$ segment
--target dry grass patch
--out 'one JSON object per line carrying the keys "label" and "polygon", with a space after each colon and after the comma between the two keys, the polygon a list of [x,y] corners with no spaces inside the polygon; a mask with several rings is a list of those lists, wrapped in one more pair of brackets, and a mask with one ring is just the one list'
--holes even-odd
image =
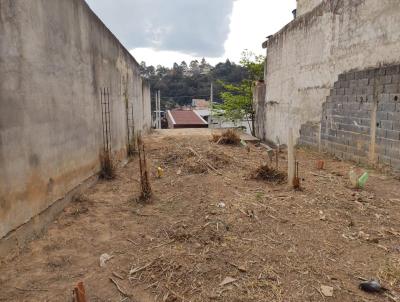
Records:
{"label": "dry grass patch", "polygon": [[226,167],[230,164],[232,160],[230,156],[218,150],[214,150],[210,149],[205,152],[198,152],[191,147],[185,147],[172,151],[167,151],[162,160],[162,164],[166,166],[172,167],[174,166],[178,168],[183,172],[187,174],[203,174],[207,173],[211,170],[218,169],[222,169]]}

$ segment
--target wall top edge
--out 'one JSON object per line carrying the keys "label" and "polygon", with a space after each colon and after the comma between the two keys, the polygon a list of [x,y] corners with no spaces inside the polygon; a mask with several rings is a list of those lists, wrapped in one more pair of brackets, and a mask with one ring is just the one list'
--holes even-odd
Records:
{"label": "wall top edge", "polygon": [[268,36],[266,41],[262,45],[263,48],[267,48],[275,43],[284,35],[292,31],[295,31],[302,28],[307,28],[317,20],[325,14],[338,15],[345,13],[349,9],[343,9],[346,4],[350,7],[355,7],[359,6],[365,2],[365,0],[352,0],[348,1],[340,0],[325,0],[310,11],[297,17],[287,24],[283,28],[273,35]]}

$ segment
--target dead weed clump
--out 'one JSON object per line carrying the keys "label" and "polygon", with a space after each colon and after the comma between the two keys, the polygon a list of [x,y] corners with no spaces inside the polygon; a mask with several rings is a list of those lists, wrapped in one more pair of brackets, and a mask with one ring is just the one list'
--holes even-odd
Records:
{"label": "dead weed clump", "polygon": [[287,174],[273,168],[271,168],[266,164],[260,166],[251,173],[250,177],[251,179],[260,180],[264,180],[270,182],[282,183],[283,182],[287,179]]}
{"label": "dead weed clump", "polygon": [[238,132],[233,129],[228,129],[219,134],[215,134],[217,133],[212,134],[211,141],[218,144],[233,145],[239,145],[241,140],[239,135]]}
{"label": "dead weed clump", "polygon": [[144,202],[148,201],[151,197],[152,195],[152,191],[149,176],[149,171],[146,158],[146,152],[145,148],[144,143],[140,134],[137,138],[137,142],[138,150],[140,179],[141,189],[141,194],[139,198],[139,201]]}
{"label": "dead weed clump", "polygon": [[101,170],[99,175],[101,179],[110,180],[114,179],[116,176],[115,165],[111,156],[109,152],[102,152],[100,155]]}

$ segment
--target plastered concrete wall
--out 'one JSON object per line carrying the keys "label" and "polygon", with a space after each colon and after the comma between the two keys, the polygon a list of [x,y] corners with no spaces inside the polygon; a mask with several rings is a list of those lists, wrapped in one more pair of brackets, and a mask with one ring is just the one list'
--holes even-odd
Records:
{"label": "plastered concrete wall", "polygon": [[[323,0],[297,0],[297,16],[300,16],[311,11],[317,6],[323,2]],[[337,1],[335,0],[330,0],[333,1]]]}
{"label": "plastered concrete wall", "polygon": [[320,121],[322,105],[338,77],[341,73],[355,69],[361,70],[370,67],[376,67],[382,64],[392,64],[400,61],[399,53],[400,45],[400,2],[396,0],[352,0],[330,1],[326,0],[310,12],[297,18],[268,40],[266,44],[267,48],[266,85],[266,115],[257,121],[264,126],[267,139],[280,138],[281,142],[287,143],[287,127],[293,127],[295,137],[298,138],[301,125],[309,121]]}
{"label": "plastered concrete wall", "polygon": [[400,64],[385,67],[341,74],[323,105],[322,117],[319,123],[307,123],[302,125],[299,144],[320,148],[340,158],[364,164],[370,164],[382,167],[389,167],[396,171],[400,171]]}
{"label": "plastered concrete wall", "polygon": [[145,81],[143,81],[142,86],[142,119],[143,123],[142,127],[142,131],[146,133],[150,132],[151,128],[152,121],[151,110],[150,111],[151,105],[151,88],[149,83]]}
{"label": "plastered concrete wall", "polygon": [[[255,86],[253,88],[253,106],[256,113],[255,120],[261,120],[265,115],[265,94],[266,92],[265,87],[265,83],[263,82],[257,82]],[[255,135],[260,138],[264,140],[266,135],[265,134],[265,129],[261,123],[256,123],[255,126]]]}
{"label": "plastered concrete wall", "polygon": [[111,91],[110,97],[112,150],[116,159],[125,156],[128,142],[127,107],[131,109],[135,131],[150,129],[150,98],[148,85],[142,82],[137,62],[95,15],[83,0],[0,0],[0,239],[44,211],[74,188],[99,171],[99,154],[103,145],[100,94],[100,89],[107,88]]}

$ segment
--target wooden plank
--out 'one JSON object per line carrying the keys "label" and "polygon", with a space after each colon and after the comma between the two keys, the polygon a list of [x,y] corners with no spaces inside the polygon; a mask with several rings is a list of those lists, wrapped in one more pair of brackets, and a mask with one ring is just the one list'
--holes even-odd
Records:
{"label": "wooden plank", "polygon": [[293,187],[294,183],[295,173],[295,160],[294,147],[293,134],[293,130],[294,129],[290,128],[288,130],[288,183],[289,187]]}

